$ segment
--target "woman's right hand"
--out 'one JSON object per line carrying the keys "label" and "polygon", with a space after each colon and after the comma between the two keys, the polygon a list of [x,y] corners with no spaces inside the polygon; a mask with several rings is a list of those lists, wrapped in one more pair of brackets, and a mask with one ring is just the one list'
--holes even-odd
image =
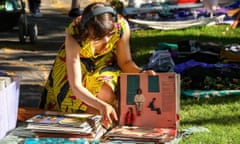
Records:
{"label": "woman's right hand", "polygon": [[105,128],[108,129],[112,126],[113,120],[116,121],[118,120],[117,114],[113,106],[107,103],[103,106],[103,107],[101,111],[100,110],[102,117],[102,123]]}

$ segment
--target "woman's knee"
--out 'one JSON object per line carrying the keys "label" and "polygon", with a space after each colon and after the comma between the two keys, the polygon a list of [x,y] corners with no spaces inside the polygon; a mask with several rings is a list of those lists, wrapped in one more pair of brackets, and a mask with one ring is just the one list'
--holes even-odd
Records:
{"label": "woman's knee", "polygon": [[109,84],[104,84],[100,90],[97,96],[98,98],[110,104],[115,105],[116,100],[116,96],[111,87],[109,86],[107,85]]}

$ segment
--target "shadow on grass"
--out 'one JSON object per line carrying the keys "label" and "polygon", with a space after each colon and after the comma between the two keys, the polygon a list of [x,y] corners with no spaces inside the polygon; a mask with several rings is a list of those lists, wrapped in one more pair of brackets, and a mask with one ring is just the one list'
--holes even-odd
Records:
{"label": "shadow on grass", "polygon": [[186,120],[181,121],[181,125],[205,125],[209,124],[226,125],[230,125],[239,124],[240,122],[240,115],[217,115],[219,116],[208,118],[209,117],[205,118],[198,118],[193,120],[189,120],[185,121]]}
{"label": "shadow on grass", "polygon": [[207,104],[211,105],[224,104],[232,103],[235,102],[240,101],[240,95],[229,95],[229,96],[213,97],[207,98],[203,98],[197,99],[192,97],[186,98],[181,98],[182,105],[194,105],[192,104],[201,105]]}

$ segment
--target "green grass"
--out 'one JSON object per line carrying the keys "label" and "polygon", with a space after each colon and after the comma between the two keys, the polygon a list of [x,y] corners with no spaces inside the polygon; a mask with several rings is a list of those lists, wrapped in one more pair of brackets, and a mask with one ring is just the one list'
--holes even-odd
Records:
{"label": "green grass", "polygon": [[146,63],[148,59],[151,54],[151,51],[156,48],[158,43],[160,42],[164,42],[175,43],[182,40],[193,40],[206,41],[224,44],[235,43],[239,43],[240,39],[240,28],[233,30],[231,29],[229,25],[215,25],[213,26],[200,27],[194,28],[190,28],[183,30],[162,31],[160,30],[143,30],[133,31],[131,35],[131,40],[130,42],[134,60],[139,64],[142,65]]}
{"label": "green grass", "polygon": [[195,126],[201,126],[209,129],[209,132],[197,133],[187,138],[183,138],[180,144],[186,144],[184,143],[191,144],[238,144],[240,141],[240,113],[239,109],[240,105],[239,100],[240,102],[240,96],[229,96],[227,97],[214,97],[207,99],[202,99],[198,100],[194,99],[181,99],[180,114],[181,120],[181,124],[180,129],[188,128]]}
{"label": "green grass", "polygon": [[[194,98],[189,98],[185,99],[181,98],[180,111],[180,129],[190,128],[195,126],[199,126],[207,128],[209,132],[196,133],[188,137],[184,137],[180,142],[180,144],[240,144],[240,96],[227,96],[225,97],[213,97],[206,99],[203,98],[198,100]],[[197,40],[207,42],[212,42],[224,44],[239,43],[240,41],[240,28],[232,30],[229,25],[219,25],[215,26],[194,28],[190,28],[183,30],[162,31],[158,30],[143,30],[133,31],[131,36],[131,40],[132,54],[134,59],[139,65],[143,65],[147,63],[149,58],[151,55],[152,50],[156,48],[159,42],[164,42],[175,43],[182,40]]]}

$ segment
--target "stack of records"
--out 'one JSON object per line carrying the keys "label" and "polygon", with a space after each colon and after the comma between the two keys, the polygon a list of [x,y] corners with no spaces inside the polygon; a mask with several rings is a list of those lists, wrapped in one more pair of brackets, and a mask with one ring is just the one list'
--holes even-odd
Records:
{"label": "stack of records", "polygon": [[114,128],[106,134],[106,137],[113,141],[118,140],[124,141],[143,142],[152,142],[163,143],[168,142],[174,139],[176,135],[176,129],[160,128],[141,127],[133,126],[119,126]]}
{"label": "stack of records", "polygon": [[27,120],[25,121],[29,124],[27,124],[27,129],[29,129],[33,131],[37,137],[56,137],[67,138],[69,137],[95,139],[99,139],[106,131],[106,130],[101,124],[101,115],[81,114],[68,114],[56,112],[48,112],[50,111],[39,114],[38,114]]}

